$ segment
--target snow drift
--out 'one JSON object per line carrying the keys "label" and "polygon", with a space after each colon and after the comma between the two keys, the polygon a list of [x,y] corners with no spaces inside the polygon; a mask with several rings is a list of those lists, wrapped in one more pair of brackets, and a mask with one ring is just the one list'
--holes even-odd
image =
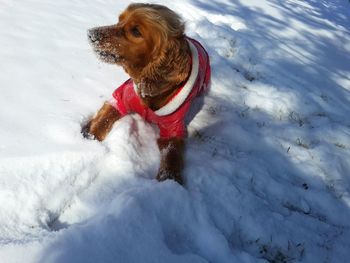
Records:
{"label": "snow drift", "polygon": [[350,247],[350,136],[349,104],[350,100],[350,3],[344,0],[329,1],[265,0],[204,1],[200,0],[160,1],[180,14],[186,22],[188,35],[202,42],[210,54],[212,67],[212,86],[202,109],[189,125],[186,154],[185,188],[171,181],[159,183],[154,179],[160,156],[156,144],[157,130],[135,115],[126,117],[115,125],[111,133],[103,143],[83,139],[80,133],[81,126],[128,76],[121,69],[99,62],[86,41],[86,29],[116,22],[117,16],[130,1],[4,1],[0,2],[0,23],[3,29],[0,40],[0,106],[0,262],[8,263],[17,262],[218,262],[348,262]]}

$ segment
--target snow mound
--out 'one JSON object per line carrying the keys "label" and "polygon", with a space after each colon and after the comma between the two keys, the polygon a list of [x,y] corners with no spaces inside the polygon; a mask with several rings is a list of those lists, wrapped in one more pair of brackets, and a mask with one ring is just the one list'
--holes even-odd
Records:
{"label": "snow mound", "polygon": [[347,262],[350,255],[350,163],[349,105],[350,101],[350,4],[346,0],[326,1],[278,1],[274,0],[220,1],[185,0],[178,2],[158,1],[180,13],[186,22],[188,35],[202,42],[210,54],[212,69],[212,85],[201,110],[189,124],[186,148],[185,188],[171,181],[158,183],[154,178],[158,168],[159,154],[156,143],[158,131],[136,115],[127,116],[117,123],[104,143],[83,139],[80,133],[81,127],[111,95],[112,91],[129,77],[121,69],[98,62],[87,42],[86,29],[96,26],[115,23],[117,16],[131,1],[85,1],[1,1],[0,22],[5,29],[0,40],[0,81],[1,85],[0,140],[0,261],[8,263],[117,262]]}

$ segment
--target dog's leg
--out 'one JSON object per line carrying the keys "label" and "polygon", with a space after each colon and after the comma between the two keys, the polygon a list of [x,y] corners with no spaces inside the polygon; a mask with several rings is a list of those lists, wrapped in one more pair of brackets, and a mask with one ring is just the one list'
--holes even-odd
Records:
{"label": "dog's leg", "polygon": [[116,109],[111,105],[107,102],[105,102],[101,109],[98,111],[94,118],[87,123],[82,129],[82,133],[84,137],[88,138],[90,136],[88,135],[93,135],[95,139],[99,140],[100,141],[104,140],[107,135],[110,131],[115,121],[117,121],[120,117],[120,115]]}
{"label": "dog's leg", "polygon": [[163,181],[167,179],[171,179],[177,182],[182,185],[183,183],[182,172],[184,165],[183,154],[184,156],[184,139],[180,138],[171,138],[169,139],[158,139],[158,145],[160,150],[161,156],[161,160],[159,170],[157,176],[157,181]]}

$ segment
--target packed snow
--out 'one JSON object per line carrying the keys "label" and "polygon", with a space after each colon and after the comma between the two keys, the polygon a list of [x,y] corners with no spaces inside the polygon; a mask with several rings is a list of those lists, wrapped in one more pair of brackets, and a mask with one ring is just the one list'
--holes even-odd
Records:
{"label": "packed snow", "polygon": [[348,262],[350,254],[350,3],[346,0],[285,0],[202,0],[158,1],[180,14],[186,22],[187,35],[200,41],[210,54],[212,70],[212,85],[201,110],[189,124],[186,150],[185,187],[170,181],[159,183],[155,179],[159,163],[159,151],[156,144],[158,131],[136,115],[127,116],[115,124],[112,131],[104,142],[84,139],[80,133],[81,127],[128,77],[121,68],[103,63],[97,59],[87,41],[86,33],[88,28],[116,23],[118,15],[131,2],[126,0],[68,0],[54,1],[34,0],[20,1],[0,0],[0,23],[2,30],[0,40],[0,106],[0,263],[139,262],[211,262],[215,263],[286,262]]}

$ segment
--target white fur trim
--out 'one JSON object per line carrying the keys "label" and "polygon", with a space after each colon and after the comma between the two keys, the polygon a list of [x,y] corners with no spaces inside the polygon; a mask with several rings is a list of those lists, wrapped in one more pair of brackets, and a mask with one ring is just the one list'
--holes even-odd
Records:
{"label": "white fur trim", "polygon": [[188,41],[192,55],[192,67],[190,76],[187,81],[178,94],[174,97],[165,105],[156,111],[154,112],[159,116],[163,116],[168,115],[174,112],[175,111],[184,103],[188,96],[191,92],[194,85],[197,79],[198,74],[199,70],[199,64],[198,51],[197,49],[192,42],[188,40]]}
{"label": "white fur trim", "polygon": [[[191,73],[186,83],[182,88],[178,94],[174,97],[165,105],[156,111],[155,112],[156,115],[161,116],[165,116],[170,114],[174,112],[184,103],[188,96],[191,92],[194,85],[197,79],[198,74],[199,70],[199,64],[198,51],[197,49],[191,41],[187,40],[189,44],[192,56],[192,66]],[[137,87],[134,82],[134,89],[137,95]]]}

